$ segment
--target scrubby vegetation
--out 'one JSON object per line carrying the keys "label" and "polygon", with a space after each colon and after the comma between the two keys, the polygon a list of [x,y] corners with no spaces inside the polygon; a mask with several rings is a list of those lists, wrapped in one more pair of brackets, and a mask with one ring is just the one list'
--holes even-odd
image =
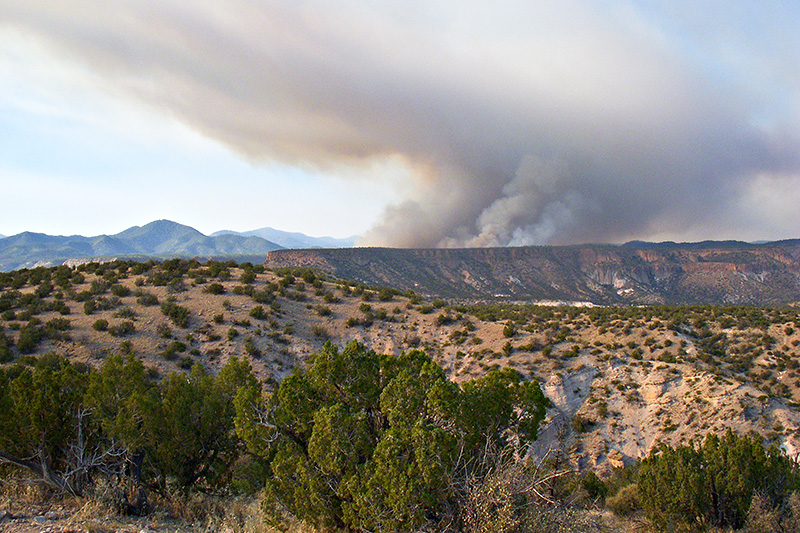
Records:
{"label": "scrubby vegetation", "polygon": [[246,361],[233,358],[213,377],[197,364],[186,374],[172,374],[158,380],[136,357],[111,356],[96,370],[51,354],[0,370],[0,461],[22,468],[35,479],[74,495],[89,495],[98,484],[115,484],[116,507],[124,512],[147,513],[148,492],[165,494],[169,489],[254,491],[266,484],[265,501],[277,526],[288,513],[321,527],[411,531],[427,525],[458,524],[467,498],[463,488],[484,478],[489,470],[488,450],[499,450],[510,461],[535,437],[548,403],[537,384],[506,368],[460,386],[448,381],[440,368],[422,352],[411,352],[400,357],[380,356],[357,342],[340,351],[330,344],[312,358],[310,366],[284,379],[274,394],[266,393]]}
{"label": "scrubby vegetation", "polygon": [[136,357],[110,356],[98,370],[53,355],[44,355],[0,371],[0,460],[24,469],[35,479],[74,495],[88,495],[99,482],[118,484],[119,501],[113,502],[123,511],[146,512],[146,489],[163,493],[168,486],[212,488],[230,483],[231,468],[241,446],[235,436],[233,398],[244,387],[257,388],[258,384],[247,362],[233,359],[214,377],[197,364],[185,375],[174,374],[158,380]]}
{"label": "scrubby vegetation", "polygon": [[321,528],[335,527],[350,530],[413,531],[425,526],[441,526],[460,523],[459,511],[464,507],[467,481],[484,478],[490,463],[486,450],[522,455],[527,444],[534,439],[548,403],[536,382],[523,381],[518,373],[510,369],[492,372],[483,378],[459,385],[447,380],[440,367],[422,352],[413,351],[398,357],[377,355],[360,344],[352,343],[340,351],[329,343],[310,360],[309,366],[284,379],[274,395],[261,399],[255,390],[244,391],[237,399],[237,427],[251,450],[268,465],[266,500],[270,515],[278,526],[286,511]]}
{"label": "scrubby vegetation", "polygon": [[[143,513],[164,499],[254,497],[263,502],[268,521],[347,530],[596,531],[601,509],[613,510],[624,530],[636,522],[667,531],[719,528],[794,532],[800,513],[797,467],[784,452],[797,444],[800,397],[800,312],[795,307],[689,306],[580,308],[453,302],[335,279],[307,268],[269,271],[258,265],[172,260],[161,263],[111,262],[0,273],[0,492],[8,480],[37,479],[65,492],[103,500],[122,512]],[[525,450],[540,425],[562,428],[547,432],[545,449],[526,457]],[[536,383],[546,384],[556,404],[544,414],[545,399]]]}

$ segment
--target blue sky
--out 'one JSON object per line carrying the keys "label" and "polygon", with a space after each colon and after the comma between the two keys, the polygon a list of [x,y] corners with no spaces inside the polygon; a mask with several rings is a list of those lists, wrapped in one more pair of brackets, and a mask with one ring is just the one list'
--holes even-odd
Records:
{"label": "blue sky", "polygon": [[652,2],[591,0],[466,2],[396,2],[246,0],[162,2],[84,0],[79,8],[53,0],[24,3],[0,0],[0,183],[3,191],[0,233],[9,235],[28,230],[56,234],[109,234],[165,217],[209,233],[222,229],[245,230],[268,226],[315,235],[364,235],[363,243],[400,246],[473,246],[649,240],[768,239],[800,237],[800,217],[794,216],[800,197],[800,8],[789,2],[758,5],[744,1]]}
{"label": "blue sky", "polygon": [[0,177],[4,192],[0,229],[6,236],[29,230],[52,234],[111,234],[164,217],[189,225],[207,234],[221,229],[248,230],[271,225],[316,235],[350,236],[366,230],[392,196],[387,185],[350,173],[351,179],[342,180],[333,175],[273,161],[250,159],[143,103],[115,96],[92,85],[94,74],[51,55],[19,35],[8,31],[0,34],[0,69],[7,74],[0,78]]}

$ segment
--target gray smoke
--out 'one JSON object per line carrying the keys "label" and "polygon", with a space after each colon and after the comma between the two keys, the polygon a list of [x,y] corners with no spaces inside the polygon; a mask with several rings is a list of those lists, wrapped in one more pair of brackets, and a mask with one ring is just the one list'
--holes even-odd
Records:
{"label": "gray smoke", "polygon": [[[0,1],[0,23],[40,38],[56,51],[93,69],[106,90],[127,95],[170,114],[256,160],[277,160],[329,170],[381,160],[401,161],[409,180],[404,197],[364,237],[364,243],[400,246],[489,246],[612,241],[636,238],[752,238],[800,234],[791,201],[763,214],[776,198],[798,198],[800,139],[800,76],[796,67],[794,31],[778,31],[797,19],[792,7],[762,8],[758,21],[749,21],[747,11],[721,6],[705,21],[674,17],[667,2],[662,13],[633,4],[553,0],[534,2],[458,2],[408,0],[398,3],[256,0],[159,2],[111,0],[15,2]],[[762,32],[779,36],[765,48],[754,46]],[[753,23],[749,35],[735,34],[741,20]],[[699,32],[704,21],[716,34]],[[718,47],[720,36],[735,39]]]}

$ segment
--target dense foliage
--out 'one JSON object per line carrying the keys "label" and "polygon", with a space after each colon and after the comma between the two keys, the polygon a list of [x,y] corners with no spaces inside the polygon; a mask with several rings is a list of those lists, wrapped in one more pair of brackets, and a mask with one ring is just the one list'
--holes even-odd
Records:
{"label": "dense foliage", "polygon": [[84,494],[100,477],[163,491],[169,486],[184,488],[194,486],[215,487],[227,481],[231,466],[242,448],[235,434],[233,398],[241,388],[260,389],[248,363],[234,358],[214,377],[196,364],[188,374],[172,374],[161,380],[154,379],[138,359],[112,356],[97,371],[55,356],[41,356],[30,366],[16,365],[0,372],[0,460],[26,469],[41,481],[72,494]]}
{"label": "dense foliage", "polygon": [[678,524],[709,525],[738,528],[745,524],[754,494],[763,499],[773,508],[785,507],[792,492],[800,489],[800,467],[776,446],[765,448],[758,436],[738,436],[729,431],[724,436],[708,435],[701,446],[686,445],[675,448],[663,446],[641,462],[638,473],[638,495],[640,504],[654,523],[663,529],[672,529]]}
{"label": "dense foliage", "polygon": [[523,381],[520,374],[510,369],[490,372],[487,376],[458,385],[446,379],[443,370],[421,351],[413,351],[397,357],[381,356],[354,341],[341,351],[329,343],[311,359],[307,369],[298,369],[282,381],[275,394],[261,399],[253,388],[242,391],[237,398],[237,428],[252,451],[269,462],[267,505],[277,523],[285,510],[318,526],[362,530],[413,531],[427,524],[438,524],[455,519],[467,480],[484,475],[488,465],[483,454],[487,449],[524,450],[527,443],[534,439],[548,403],[536,382]]}

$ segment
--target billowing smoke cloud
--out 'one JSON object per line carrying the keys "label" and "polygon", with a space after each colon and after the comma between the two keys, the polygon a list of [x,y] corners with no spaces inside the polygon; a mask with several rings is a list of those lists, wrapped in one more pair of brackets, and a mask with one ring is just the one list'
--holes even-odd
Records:
{"label": "billowing smoke cloud", "polygon": [[[394,205],[365,237],[365,243],[404,246],[491,246],[610,241],[659,236],[693,238],[754,237],[800,230],[757,212],[765,206],[751,200],[754,182],[798,195],[800,179],[800,73],[797,68],[795,31],[797,12],[764,11],[795,8],[760,7],[757,21],[743,8],[719,7],[703,21],[669,14],[670,2],[658,13],[655,3],[611,3],[570,0],[471,2],[360,2],[254,0],[158,2],[154,1],[88,0],[78,4],[44,0],[39,2],[3,2],[0,22],[35,35],[102,76],[105,89],[129,95],[169,113],[252,158],[339,169],[383,159],[402,162],[410,176],[405,198]],[[759,49],[762,31],[780,41]],[[744,19],[751,25],[748,35],[735,34]]]}

